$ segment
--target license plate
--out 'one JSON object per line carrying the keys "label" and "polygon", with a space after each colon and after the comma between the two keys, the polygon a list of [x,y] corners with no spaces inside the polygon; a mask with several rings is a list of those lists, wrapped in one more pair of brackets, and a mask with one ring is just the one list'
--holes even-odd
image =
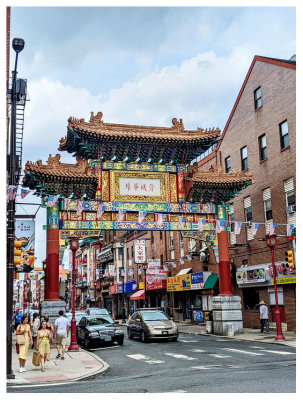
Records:
{"label": "license plate", "polygon": [[108,336],[104,338],[106,342],[107,341],[111,341],[111,337],[108,337]]}
{"label": "license plate", "polygon": [[168,331],[162,331],[163,336],[164,335],[168,335]]}

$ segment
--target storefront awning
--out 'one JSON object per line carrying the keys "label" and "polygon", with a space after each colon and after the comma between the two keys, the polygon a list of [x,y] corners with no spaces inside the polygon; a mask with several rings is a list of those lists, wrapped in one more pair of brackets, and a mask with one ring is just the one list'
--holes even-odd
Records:
{"label": "storefront awning", "polygon": [[213,289],[218,279],[218,275],[216,274],[212,275],[210,275],[207,279],[203,287],[203,289]]}
{"label": "storefront awning", "polygon": [[136,292],[130,296],[130,300],[139,300],[144,299],[145,295],[145,291],[144,290],[140,290]]}
{"label": "storefront awning", "polygon": [[192,269],[193,268],[186,268],[181,270],[175,275],[179,276],[177,275],[184,275],[189,273]]}

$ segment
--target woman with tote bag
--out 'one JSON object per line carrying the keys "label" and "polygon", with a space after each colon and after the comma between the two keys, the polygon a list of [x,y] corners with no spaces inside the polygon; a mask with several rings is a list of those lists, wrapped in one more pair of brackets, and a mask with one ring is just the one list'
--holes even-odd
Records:
{"label": "woman with tote bag", "polygon": [[40,330],[38,331],[36,348],[38,351],[40,355],[40,359],[41,367],[42,372],[45,372],[45,362],[49,353],[50,353],[50,342],[51,336],[49,330],[47,329],[47,325],[46,321],[43,321]]}
{"label": "woman with tote bag", "polygon": [[29,339],[32,345],[34,343],[33,342],[30,325],[28,323],[28,317],[26,316],[22,316],[20,325],[18,325],[16,332],[16,340],[19,346],[19,372],[21,373],[26,371],[25,366],[26,361],[27,359],[29,344]]}

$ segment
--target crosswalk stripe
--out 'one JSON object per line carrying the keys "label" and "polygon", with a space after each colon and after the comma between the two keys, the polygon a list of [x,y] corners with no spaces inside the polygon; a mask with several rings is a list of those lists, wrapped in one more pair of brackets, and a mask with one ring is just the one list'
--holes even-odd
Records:
{"label": "crosswalk stripe", "polygon": [[277,354],[286,355],[293,354],[295,353],[285,351],[281,351],[269,350],[262,350],[262,351],[270,353]]}
{"label": "crosswalk stripe", "polygon": [[258,353],[247,351],[242,350],[238,349],[227,348],[223,348],[222,350],[226,350],[227,351],[240,353],[245,354],[252,356],[261,356],[265,354]]}
{"label": "crosswalk stripe", "polygon": [[186,355],[173,353],[166,353],[168,352],[164,353],[165,355],[173,357],[178,359],[191,360],[195,360],[198,358],[191,357]]}
{"label": "crosswalk stripe", "polygon": [[153,359],[149,357],[142,354],[133,354],[129,355],[125,355],[128,357],[139,361],[143,361],[149,364],[156,364],[165,363],[165,361],[161,360],[159,360]]}
{"label": "crosswalk stripe", "polygon": [[255,346],[250,346],[250,348],[263,350],[264,348],[265,347]]}
{"label": "crosswalk stripe", "polygon": [[194,369],[198,369],[200,370],[213,369],[224,368],[224,366],[218,365],[207,365],[203,366],[194,366],[190,368]]}
{"label": "crosswalk stripe", "polygon": [[189,349],[189,351],[194,352],[201,353],[205,353],[206,351],[207,350],[199,349]]}
{"label": "crosswalk stripe", "polygon": [[216,358],[228,358],[233,357],[228,355],[214,354],[207,354],[210,356]]}
{"label": "crosswalk stripe", "polygon": [[195,340],[186,340],[178,339],[179,342],[188,343],[196,343],[199,341]]}
{"label": "crosswalk stripe", "polygon": [[173,390],[175,391],[165,392],[162,393],[187,393],[187,391],[183,390]]}

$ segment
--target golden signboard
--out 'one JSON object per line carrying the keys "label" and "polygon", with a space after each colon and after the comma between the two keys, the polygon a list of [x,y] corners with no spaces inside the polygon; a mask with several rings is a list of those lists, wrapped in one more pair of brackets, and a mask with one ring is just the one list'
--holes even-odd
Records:
{"label": "golden signboard", "polygon": [[168,277],[167,280],[167,291],[178,291],[191,290],[191,274],[186,274],[184,275],[177,275],[173,277]]}
{"label": "golden signboard", "polygon": [[[276,280],[276,284],[291,284],[296,283],[296,276],[289,276],[291,277],[277,278]],[[274,281],[272,278],[272,283],[274,283]]]}
{"label": "golden signboard", "polygon": [[138,288],[139,290],[142,289],[140,290],[144,289],[144,282],[139,282]]}

